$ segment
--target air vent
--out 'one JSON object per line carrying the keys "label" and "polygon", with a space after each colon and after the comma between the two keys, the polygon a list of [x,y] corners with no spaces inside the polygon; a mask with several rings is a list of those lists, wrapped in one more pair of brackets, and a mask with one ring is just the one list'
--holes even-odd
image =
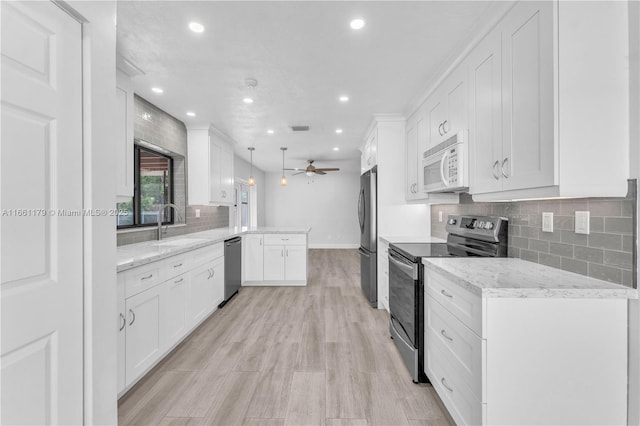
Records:
{"label": "air vent", "polygon": [[290,127],[293,132],[306,132],[310,130],[310,127],[307,125],[295,125]]}

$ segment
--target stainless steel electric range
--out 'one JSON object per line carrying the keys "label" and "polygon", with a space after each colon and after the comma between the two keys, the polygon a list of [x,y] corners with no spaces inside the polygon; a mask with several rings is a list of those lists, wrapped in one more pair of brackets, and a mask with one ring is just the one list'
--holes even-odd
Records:
{"label": "stainless steel electric range", "polygon": [[429,381],[424,372],[423,362],[424,346],[424,276],[422,258],[447,257],[504,257],[508,255],[507,245],[508,223],[506,218],[485,216],[472,216],[450,215],[447,220],[446,229],[448,234],[446,243],[392,243],[389,247],[389,288],[390,332],[414,383]]}

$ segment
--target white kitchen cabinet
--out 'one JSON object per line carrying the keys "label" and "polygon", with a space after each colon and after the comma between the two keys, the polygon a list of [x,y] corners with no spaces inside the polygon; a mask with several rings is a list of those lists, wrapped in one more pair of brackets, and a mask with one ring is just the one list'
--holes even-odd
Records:
{"label": "white kitchen cabinet", "polygon": [[264,234],[247,234],[242,237],[243,255],[242,264],[243,262],[243,284],[247,282],[260,282],[264,280],[264,255],[263,250],[264,246],[263,242],[264,238]]}
{"label": "white kitchen cabinet", "polygon": [[481,296],[425,265],[425,371],[439,396],[457,424],[622,424],[626,423],[627,355],[627,299],[546,297],[503,297]]}
{"label": "white kitchen cabinet", "polygon": [[131,384],[151,367],[162,354],[163,349],[162,345],[161,320],[161,300],[162,286],[158,285],[126,299],[126,307],[127,317],[125,353],[126,363],[126,382],[127,386]]}
{"label": "white kitchen cabinet", "polygon": [[[471,160],[472,170],[470,191],[475,201],[485,201],[556,197],[577,197],[626,196],[629,175],[628,92],[628,68],[625,58],[628,54],[627,15],[624,5],[612,2],[518,2],[470,55],[471,81]],[[500,113],[498,124],[496,100],[498,96]],[[606,98],[606,108],[601,107]]]}
{"label": "white kitchen cabinet", "polygon": [[175,277],[167,281],[163,285],[163,290],[161,318],[163,322],[161,326],[163,345],[165,349],[169,348],[186,334],[189,328],[187,310],[187,301],[190,278],[190,274],[186,273]]}
{"label": "white kitchen cabinet", "polygon": [[126,386],[126,367],[125,363],[126,355],[126,333],[127,315],[125,297],[125,287],[123,274],[118,274],[117,287],[117,305],[118,309],[117,324],[118,329],[117,340],[117,392],[120,393]]}
{"label": "white kitchen cabinet", "polygon": [[195,268],[191,273],[188,312],[187,311],[189,325],[193,326],[197,324],[207,317],[224,300],[224,258],[218,258]]}
{"label": "white kitchen cabinet", "polygon": [[417,200],[424,199],[428,197],[422,190],[422,155],[428,144],[428,122],[425,105],[423,105],[407,120],[405,132],[405,153],[406,175],[405,200]]}
{"label": "white kitchen cabinet", "polygon": [[211,126],[207,127],[192,127],[187,130],[188,156],[188,201],[190,205],[233,205],[234,169],[233,171],[234,155],[228,139]]}
{"label": "white kitchen cabinet", "polygon": [[467,66],[464,61],[444,81],[436,92],[425,101],[425,107],[429,128],[427,144],[425,149],[431,148],[462,131],[468,131],[468,81]]}
{"label": "white kitchen cabinet", "polygon": [[135,118],[134,107],[134,95],[133,86],[129,77],[119,70],[116,71],[116,108],[115,139],[114,144],[116,152],[116,189],[117,201],[122,202],[126,202],[130,201],[134,194],[134,122]]}
{"label": "white kitchen cabinet", "polygon": [[363,144],[361,148],[361,173],[363,173],[370,169],[377,164],[378,139],[377,129],[374,127],[367,135]]}
{"label": "white kitchen cabinet", "polygon": [[307,236],[304,234],[265,234],[263,251],[264,255],[264,284],[270,285],[274,282],[286,285],[306,285],[307,279]]}

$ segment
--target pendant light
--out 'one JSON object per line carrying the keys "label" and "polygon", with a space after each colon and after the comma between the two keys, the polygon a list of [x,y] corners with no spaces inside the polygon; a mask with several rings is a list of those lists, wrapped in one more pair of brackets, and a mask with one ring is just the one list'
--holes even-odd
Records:
{"label": "pendant light", "polygon": [[252,158],[253,152],[255,149],[255,147],[248,147],[248,149],[250,152],[250,175],[248,181],[248,185],[250,186],[254,186],[255,184],[255,180],[253,176],[253,169]]}
{"label": "pendant light", "polygon": [[285,176],[284,163],[284,159],[285,151],[288,149],[285,147],[281,147],[283,160],[282,165],[282,175],[280,183],[282,187],[287,185],[287,180]]}

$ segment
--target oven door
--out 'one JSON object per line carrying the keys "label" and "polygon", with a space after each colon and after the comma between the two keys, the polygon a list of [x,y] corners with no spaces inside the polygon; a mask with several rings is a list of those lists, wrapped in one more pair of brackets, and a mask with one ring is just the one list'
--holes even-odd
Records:
{"label": "oven door", "polygon": [[401,256],[392,250],[389,250],[389,303],[391,318],[394,326],[398,332],[404,334],[403,338],[415,348],[419,347],[416,334],[417,327],[416,320],[416,310],[418,306],[418,301],[416,300],[417,288],[419,284],[419,274],[418,265]]}

